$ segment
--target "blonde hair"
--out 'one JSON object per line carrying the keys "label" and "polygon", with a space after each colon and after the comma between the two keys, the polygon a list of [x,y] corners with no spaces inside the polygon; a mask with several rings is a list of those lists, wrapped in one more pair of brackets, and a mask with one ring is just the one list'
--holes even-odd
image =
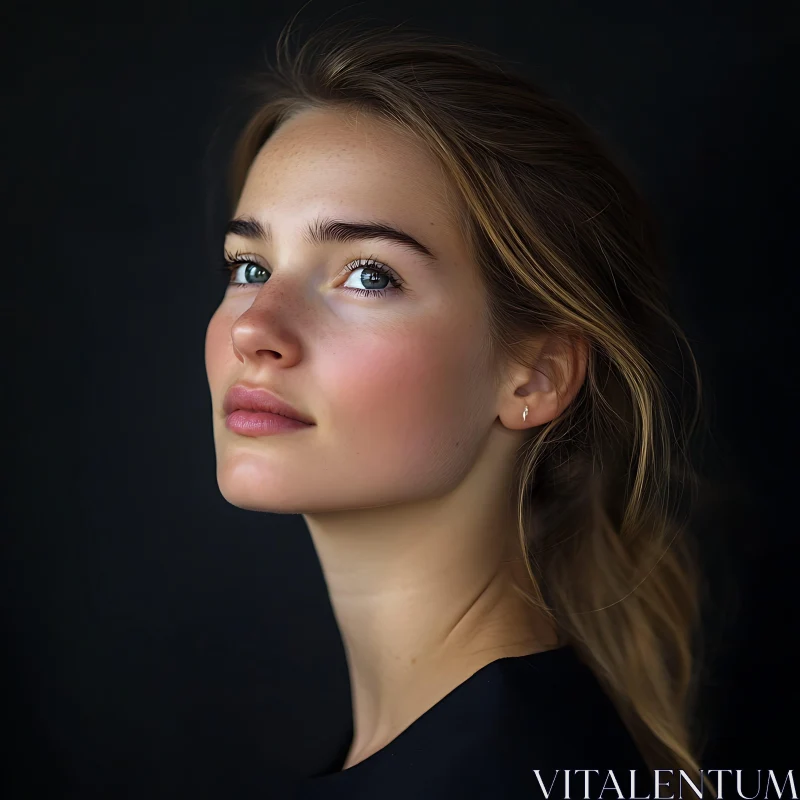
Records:
{"label": "blonde hair", "polygon": [[440,161],[460,200],[459,222],[486,287],[492,354],[517,361],[527,358],[523,343],[545,330],[567,341],[583,340],[589,344],[586,380],[563,414],[534,430],[518,454],[515,484],[520,541],[531,583],[526,599],[550,617],[606,689],[651,769],[683,769],[696,784],[700,773],[692,723],[696,697],[700,575],[684,519],[701,483],[689,457],[689,441],[702,416],[700,375],[689,341],[668,310],[666,271],[657,228],[644,200],[587,123],[486,50],[414,29],[347,22],[316,31],[293,53],[290,46],[291,21],[278,38],[276,64],[253,82],[259,104],[237,141],[230,172],[230,191],[235,205],[255,156],[271,134],[298,109],[327,108],[370,114],[423,141]]}

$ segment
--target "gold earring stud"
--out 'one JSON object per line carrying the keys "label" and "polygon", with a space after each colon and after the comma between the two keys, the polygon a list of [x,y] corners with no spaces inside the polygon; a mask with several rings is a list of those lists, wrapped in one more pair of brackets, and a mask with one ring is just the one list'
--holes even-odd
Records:
{"label": "gold earring stud", "polygon": [[525,409],[522,415],[523,419],[523,421],[526,421],[527,416],[528,412],[528,407],[526,404]]}

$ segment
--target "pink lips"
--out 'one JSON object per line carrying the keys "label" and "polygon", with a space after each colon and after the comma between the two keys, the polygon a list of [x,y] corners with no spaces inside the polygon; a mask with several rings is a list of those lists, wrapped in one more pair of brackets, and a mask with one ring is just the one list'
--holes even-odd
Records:
{"label": "pink lips", "polygon": [[312,426],[302,422],[275,414],[243,410],[237,410],[226,417],[226,427],[230,430],[246,436],[265,436],[283,432],[311,428]]}
{"label": "pink lips", "polygon": [[226,427],[235,432],[248,436],[263,436],[283,432],[305,429],[316,425],[309,417],[278,398],[267,390],[259,388],[251,389],[240,384],[232,387],[226,394],[223,406],[226,415]]}

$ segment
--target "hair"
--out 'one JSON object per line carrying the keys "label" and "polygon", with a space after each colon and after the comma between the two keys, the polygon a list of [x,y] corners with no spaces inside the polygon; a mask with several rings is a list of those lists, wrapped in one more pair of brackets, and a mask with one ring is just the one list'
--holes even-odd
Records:
{"label": "hair", "polygon": [[560,416],[532,430],[517,454],[514,487],[519,540],[530,580],[525,599],[547,615],[601,682],[651,769],[683,769],[695,783],[700,775],[694,725],[699,667],[701,576],[685,518],[701,483],[689,452],[690,439],[703,417],[700,373],[688,339],[669,310],[666,259],[657,223],[642,195],[589,124],[488,50],[406,26],[368,25],[362,22],[342,22],[315,31],[294,52],[290,46],[291,20],[278,37],[276,64],[251,82],[258,105],[236,141],[229,173],[231,199],[236,203],[253,160],[269,136],[294,113],[306,109],[327,109],[371,115],[424,143],[439,160],[458,197],[456,217],[485,285],[492,356],[517,362],[533,358],[525,344],[545,331],[568,343],[587,342],[588,370],[580,390]]}

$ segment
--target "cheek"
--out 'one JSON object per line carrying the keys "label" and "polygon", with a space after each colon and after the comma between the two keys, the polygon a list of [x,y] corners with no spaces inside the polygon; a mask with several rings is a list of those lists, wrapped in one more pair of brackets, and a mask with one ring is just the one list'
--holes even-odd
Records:
{"label": "cheek", "polygon": [[212,393],[219,391],[219,381],[224,375],[226,362],[233,358],[231,344],[231,328],[234,320],[220,310],[216,310],[207,327],[205,341],[205,362],[207,375]]}
{"label": "cheek", "polygon": [[330,430],[338,445],[346,450],[361,476],[372,477],[388,473],[405,482],[436,474],[446,480],[461,468],[467,449],[463,447],[472,413],[485,400],[475,388],[475,373],[481,369],[476,349],[462,336],[417,328],[387,340],[354,342],[348,347],[338,347],[323,360],[321,383],[326,387],[324,404],[330,417]]}

